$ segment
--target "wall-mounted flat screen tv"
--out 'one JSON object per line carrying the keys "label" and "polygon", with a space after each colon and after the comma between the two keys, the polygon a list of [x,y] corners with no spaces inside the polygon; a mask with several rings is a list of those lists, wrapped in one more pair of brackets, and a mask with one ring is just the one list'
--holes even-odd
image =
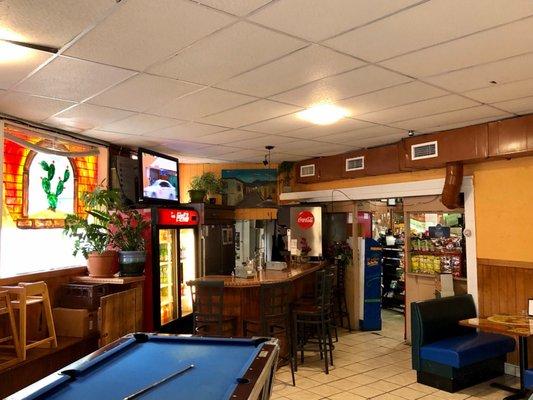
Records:
{"label": "wall-mounted flat screen tv", "polygon": [[140,176],[139,182],[141,187],[139,192],[140,196],[140,201],[144,203],[179,203],[179,163],[178,159],[143,148],[139,148],[138,153]]}

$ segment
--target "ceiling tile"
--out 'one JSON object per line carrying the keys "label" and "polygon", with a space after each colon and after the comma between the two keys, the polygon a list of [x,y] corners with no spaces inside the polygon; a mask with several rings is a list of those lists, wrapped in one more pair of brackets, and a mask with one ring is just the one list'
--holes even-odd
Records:
{"label": "ceiling tile", "polygon": [[400,140],[405,137],[405,133],[396,133],[398,134],[386,135],[369,138],[359,139],[354,141],[354,144],[361,148],[368,148],[380,146],[394,143]]}
{"label": "ceiling tile", "polygon": [[448,95],[445,96],[417,102],[397,107],[366,114],[360,115],[359,118],[378,123],[387,123],[420,117],[428,115],[472,107],[480,104],[475,101],[467,99],[458,95]]}
{"label": "ceiling tile", "polygon": [[337,102],[339,106],[347,108],[353,116],[356,116],[373,111],[381,110],[431,98],[442,96],[449,93],[448,92],[418,81],[412,82],[392,87]]}
{"label": "ceiling tile", "polygon": [[350,97],[391,86],[405,82],[412,80],[411,79],[375,66],[366,66],[361,68],[307,84],[301,87],[272,97],[275,100],[281,101],[306,107],[316,103],[333,101]]}
{"label": "ceiling tile", "polygon": [[149,136],[165,139],[170,139],[186,141],[191,141],[213,133],[225,130],[226,128],[216,126],[197,123],[185,123],[187,124],[182,124],[145,133],[144,136]]}
{"label": "ceiling tile", "polygon": [[362,140],[366,140],[383,136],[399,135],[402,134],[406,136],[405,130],[380,125],[376,125],[370,127],[346,132],[325,136],[315,139],[315,140],[329,143],[344,144],[355,146],[364,147],[357,144]]}
{"label": "ceiling tile", "polygon": [[130,0],[119,4],[117,10],[79,40],[67,50],[66,54],[85,59],[137,70],[143,70],[150,65],[167,57],[188,45],[234,21],[234,18],[225,14],[191,2],[171,0],[159,0],[155,2],[147,2],[143,0]]}
{"label": "ceiling tile", "polygon": [[525,97],[533,93],[533,79],[525,80],[501,84],[496,84],[489,87],[474,90],[465,92],[464,95],[484,103],[493,103]]}
{"label": "ceiling tile", "polygon": [[119,139],[112,140],[114,144],[131,147],[142,147],[149,148],[160,145],[160,140],[142,136],[134,135],[128,135],[130,136],[125,136]]}
{"label": "ceiling tile", "polygon": [[132,112],[105,107],[82,103],[77,105],[51,117],[44,121],[45,124],[56,126],[68,130],[74,128],[74,129],[83,131],[93,129],[130,116],[135,115]]}
{"label": "ceiling tile", "polygon": [[316,80],[362,66],[363,62],[354,59],[318,45],[312,45],[292,53],[282,58],[223,82],[217,85],[219,87],[260,97],[267,97]]}
{"label": "ceiling tile", "polygon": [[19,0],[2,0],[0,4],[0,23],[1,27],[0,34],[1,38],[56,47],[61,47],[74,38],[90,25],[110,11],[116,4],[116,0],[63,0],[59,2],[55,0],[23,1]]}
{"label": "ceiling tile", "polygon": [[234,93],[214,88],[208,88],[171,101],[161,107],[157,107],[150,110],[151,113],[158,115],[182,119],[186,120],[190,120],[216,113],[256,100],[256,98],[244,95]]}
{"label": "ceiling tile", "polygon": [[371,1],[361,0],[282,0],[273,3],[253,15],[249,19],[261,24],[313,41],[320,41],[347,30],[362,25],[416,3],[418,0],[375,0]]}
{"label": "ceiling tile", "polygon": [[[14,47],[21,52],[20,57],[16,60],[2,60],[0,63],[0,88],[8,89],[22,79],[44,62],[52,56],[49,53],[13,45],[5,42],[0,41],[0,53],[7,50],[8,47]],[[0,9],[2,3],[0,1]]]}
{"label": "ceiling tile", "polygon": [[81,135],[97,139],[106,141],[111,143],[115,143],[115,141],[125,139],[132,139],[132,135],[134,138],[138,138],[140,136],[118,133],[114,132],[102,131],[97,129],[85,130]]}
{"label": "ceiling tile", "polygon": [[204,147],[199,151],[197,153],[198,155],[206,157],[214,157],[219,156],[225,154],[233,153],[240,150],[239,148],[219,145],[215,145],[213,146]]}
{"label": "ceiling tile", "polygon": [[74,103],[65,101],[32,96],[23,93],[11,92],[4,92],[4,94],[0,96],[0,112],[13,116],[33,121],[40,122],[57,113],[75,104]]}
{"label": "ceiling tile", "polygon": [[276,134],[293,130],[309,126],[312,126],[312,124],[298,117],[296,113],[274,118],[268,120],[253,124],[245,126],[246,129],[249,130],[267,133]]}
{"label": "ceiling tile", "polygon": [[353,146],[340,145],[314,141],[302,139],[300,140],[283,144],[278,147],[277,151],[290,154],[299,155],[310,157],[324,155],[331,152],[342,153],[351,150]]}
{"label": "ceiling tile", "polygon": [[284,143],[294,142],[296,139],[287,137],[282,136],[268,135],[264,135],[260,137],[243,140],[239,140],[232,143],[232,145],[241,148],[260,150],[268,151],[264,147],[266,146],[272,145],[276,148],[272,151],[277,151],[280,146],[282,147]]}
{"label": "ceiling tile", "polygon": [[101,130],[136,135],[141,135],[145,133],[162,129],[177,125],[184,122],[174,119],[161,117],[145,114],[136,114],[132,116],[109,124],[101,126]]}
{"label": "ceiling tile", "polygon": [[245,159],[257,159],[257,163],[258,162],[262,161],[264,156],[264,152],[252,150],[238,150],[240,151],[224,154],[216,157],[227,161],[232,161],[241,162]]}
{"label": "ceiling tile", "polygon": [[272,0],[197,0],[198,2],[229,13],[239,16],[244,16],[264,5],[270,2]]}
{"label": "ceiling tile", "polygon": [[198,138],[194,141],[210,144],[228,144],[237,147],[235,142],[247,139],[252,139],[264,136],[264,135],[257,132],[253,132],[249,131],[232,129],[233,130],[229,130],[208,135]]}
{"label": "ceiling tile", "polygon": [[440,125],[438,126],[421,129],[416,133],[427,133],[438,132],[469,126],[480,124],[504,118],[507,118],[511,115],[507,114],[502,114],[500,115],[495,115],[487,117],[468,120],[469,121],[464,121],[448,124]]}
{"label": "ceiling tile", "polygon": [[425,80],[446,89],[458,92],[463,92],[468,90],[494,86],[490,82],[495,80],[499,84],[530,78],[533,78],[533,53],[518,56],[495,62],[472,67],[436,76],[425,78]]}
{"label": "ceiling tile", "polygon": [[246,104],[242,106],[203,118],[201,122],[230,127],[239,127],[271,118],[299,111],[297,107],[292,106],[268,100],[259,100],[252,103]]}
{"label": "ceiling tile", "polygon": [[502,0],[432,0],[424,3],[339,36],[327,41],[326,44],[344,52],[375,62],[393,57],[469,34],[501,24],[510,22],[524,17],[533,14],[533,3],[528,0],[521,0],[514,2],[512,7],[502,7]]}
{"label": "ceiling tile", "polygon": [[526,97],[497,103],[491,104],[498,108],[506,111],[521,115],[533,112],[533,96]]}
{"label": "ceiling tile", "polygon": [[33,75],[16,86],[15,90],[32,94],[66,100],[80,101],[126,79],[135,73],[122,69],[81,60],[65,57],[58,57],[37,72]]}
{"label": "ceiling tile", "polygon": [[283,136],[306,139],[311,139],[336,133],[367,127],[372,125],[371,123],[348,118],[344,118],[334,124],[328,125],[314,125],[296,130],[282,133]]}
{"label": "ceiling tile", "polygon": [[273,163],[280,163],[284,161],[297,161],[301,160],[305,158],[305,156],[297,155],[287,153],[277,152],[276,150],[276,152],[272,154],[271,159]]}
{"label": "ceiling tile", "polygon": [[164,144],[165,148],[175,150],[175,151],[187,153],[194,152],[208,146],[205,144],[188,142],[184,141],[172,140],[170,141],[165,141]]}
{"label": "ceiling tile", "polygon": [[149,69],[151,73],[203,84],[212,84],[226,79],[289,53],[304,46],[306,42],[242,21],[216,33],[185,49],[170,59]]}
{"label": "ceiling tile", "polygon": [[419,131],[428,128],[432,128],[469,121],[476,119],[493,117],[498,118],[503,118],[511,116],[511,115],[486,105],[472,107],[467,109],[459,110],[423,117],[398,122],[391,124],[394,126],[402,129]]}
{"label": "ceiling tile", "polygon": [[89,100],[90,103],[141,112],[161,105],[171,100],[193,91],[200,89],[201,86],[168,78],[145,74],[140,74],[107,90],[101,94]]}
{"label": "ceiling tile", "polygon": [[415,77],[425,77],[497,60],[526,53],[532,50],[530,41],[523,39],[533,37],[533,18],[526,19],[489,30],[478,33],[459,39],[385,61],[379,64]]}

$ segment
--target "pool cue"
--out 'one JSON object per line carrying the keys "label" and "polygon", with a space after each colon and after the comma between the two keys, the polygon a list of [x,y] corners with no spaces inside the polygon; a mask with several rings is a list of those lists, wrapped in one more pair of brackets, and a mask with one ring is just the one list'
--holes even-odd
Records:
{"label": "pool cue", "polygon": [[123,400],[131,400],[135,399],[141,395],[154,388],[181,374],[195,367],[192,363],[191,365],[188,366],[152,384],[130,395],[126,396]]}

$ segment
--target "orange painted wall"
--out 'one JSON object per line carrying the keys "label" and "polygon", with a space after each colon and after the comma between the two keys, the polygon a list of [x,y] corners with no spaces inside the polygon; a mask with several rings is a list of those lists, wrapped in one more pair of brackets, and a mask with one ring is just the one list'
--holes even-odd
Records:
{"label": "orange painted wall", "polygon": [[[529,241],[532,236],[533,228],[533,157],[525,157],[508,160],[491,161],[465,166],[465,174],[474,176],[477,243],[477,254],[478,258],[533,262],[533,251]],[[444,168],[371,177],[349,179],[312,184],[300,184],[294,186],[294,191],[316,190],[349,187],[366,186],[441,178],[445,176]]]}

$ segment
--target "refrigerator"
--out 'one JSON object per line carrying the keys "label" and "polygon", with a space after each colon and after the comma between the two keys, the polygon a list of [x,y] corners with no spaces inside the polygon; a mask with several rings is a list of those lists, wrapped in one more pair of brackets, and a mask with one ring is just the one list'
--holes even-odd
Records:
{"label": "refrigerator", "polygon": [[196,210],[183,207],[177,208],[156,207],[141,210],[145,219],[150,221],[151,228],[147,242],[147,259],[145,271],[144,300],[145,330],[150,331],[156,331],[172,333],[192,333],[192,300],[190,288],[186,284],[189,280],[194,280],[199,274],[198,254],[199,250],[199,216]]}
{"label": "refrigerator", "polygon": [[364,331],[372,331],[381,330],[382,325],[381,314],[381,296],[382,274],[382,247],[376,240],[369,238],[359,238],[360,260],[360,283],[360,299],[359,303],[360,329]]}
{"label": "refrigerator", "polygon": [[204,275],[230,275],[235,267],[235,228],[233,224],[212,224],[202,225],[202,247]]}

